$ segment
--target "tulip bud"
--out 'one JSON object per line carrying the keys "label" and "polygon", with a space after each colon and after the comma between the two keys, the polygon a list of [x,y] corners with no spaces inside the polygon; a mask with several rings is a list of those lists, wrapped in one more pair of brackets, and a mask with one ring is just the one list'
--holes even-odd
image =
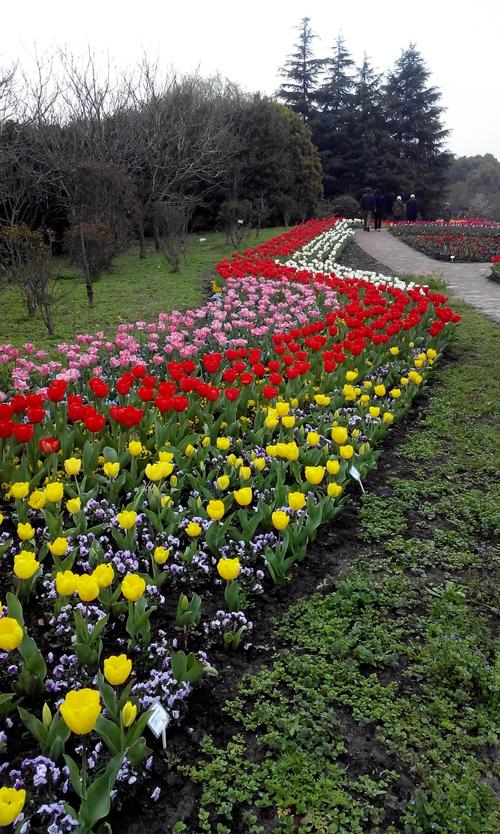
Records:
{"label": "tulip bud", "polygon": [[51,711],[47,703],[45,702],[42,709],[42,720],[44,727],[48,730],[51,725],[53,719]]}
{"label": "tulip bud", "polygon": [[127,728],[131,726],[135,719],[137,715],[137,706],[128,700],[122,709],[121,714],[121,718],[123,727]]}

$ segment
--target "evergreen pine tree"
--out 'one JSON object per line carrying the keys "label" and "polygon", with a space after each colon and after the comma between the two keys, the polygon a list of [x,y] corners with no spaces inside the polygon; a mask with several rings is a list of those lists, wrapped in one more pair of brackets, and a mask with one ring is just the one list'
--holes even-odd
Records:
{"label": "evergreen pine tree", "polygon": [[322,84],[317,91],[316,98],[321,108],[312,121],[313,138],[319,149],[324,171],[325,196],[331,197],[348,191],[352,180],[352,173],[349,169],[347,158],[349,153],[349,128],[352,103],[353,78],[351,69],[354,64],[342,35],[338,35],[330,57],[324,61],[325,76]]}
{"label": "evergreen pine tree", "polygon": [[351,106],[348,116],[348,126],[349,144],[347,159],[351,180],[348,189],[349,193],[359,196],[366,186],[386,188],[383,175],[380,170],[381,159],[384,155],[383,150],[386,144],[385,140],[384,117],[381,104],[382,100],[381,77],[372,67],[366,52],[362,63],[358,68],[353,84]]}
{"label": "evergreen pine tree", "polygon": [[313,113],[317,81],[323,64],[322,60],[313,57],[312,42],[317,37],[310,28],[310,18],[304,17],[298,26],[299,38],[295,46],[295,50],[289,57],[280,71],[280,75],[285,79],[277,93],[278,97],[293,110],[301,115],[307,121]]}
{"label": "evergreen pine tree", "polygon": [[443,144],[448,132],[443,126],[442,117],[444,110],[439,104],[442,93],[436,88],[427,84],[430,74],[415,45],[411,43],[401,54],[387,80],[384,92],[384,106],[386,125],[390,138],[392,155],[395,163],[394,169],[401,178],[395,190],[407,197],[412,192],[416,193],[422,212],[427,215],[432,214],[441,199],[447,170],[451,157],[450,153],[443,150]]}

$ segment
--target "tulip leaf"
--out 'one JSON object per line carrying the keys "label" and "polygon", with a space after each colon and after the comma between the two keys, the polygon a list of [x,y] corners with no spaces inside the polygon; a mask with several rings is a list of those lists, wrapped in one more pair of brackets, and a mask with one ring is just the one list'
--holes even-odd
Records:
{"label": "tulip leaf", "polygon": [[114,754],[121,752],[121,735],[120,728],[114,723],[100,714],[96,721],[95,728],[96,732],[99,734],[106,744],[110,751]]}
{"label": "tulip leaf", "polygon": [[91,831],[95,824],[107,816],[110,810],[111,792],[124,756],[120,753],[112,758],[109,763],[104,774],[96,779],[89,787],[83,800],[80,809],[79,817]]}
{"label": "tulip leaf", "polygon": [[24,616],[22,606],[20,602],[16,596],[9,591],[6,595],[7,608],[9,616],[16,620],[20,625],[24,626]]}
{"label": "tulip leaf", "polygon": [[80,777],[80,773],[79,768],[77,764],[69,755],[65,754],[64,759],[69,771],[71,783],[76,794],[81,798],[83,798],[83,789]]}
{"label": "tulip leaf", "polygon": [[138,766],[151,752],[146,743],[145,739],[141,736],[127,749],[126,753],[128,761],[130,762],[132,766]]}
{"label": "tulip leaf", "polygon": [[30,712],[18,706],[19,716],[29,731],[39,743],[42,749],[42,752],[44,752],[48,739],[48,732],[43,723]]}

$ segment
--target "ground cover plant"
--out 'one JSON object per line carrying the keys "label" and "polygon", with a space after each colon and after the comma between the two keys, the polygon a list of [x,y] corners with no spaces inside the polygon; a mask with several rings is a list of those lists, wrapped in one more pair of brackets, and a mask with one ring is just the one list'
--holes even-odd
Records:
{"label": "ground cover plant", "polygon": [[497,255],[492,258],[491,272],[489,277],[493,280],[500,281],[500,256]]}
{"label": "ground cover plant", "polygon": [[462,262],[487,262],[496,254],[500,245],[500,227],[496,224],[487,225],[443,224],[434,225],[427,223],[399,223],[388,226],[389,231],[403,242],[430,257],[439,260]]}
{"label": "ground cover plant", "polygon": [[[307,595],[289,608],[273,603],[281,615],[274,629],[271,624],[250,658],[252,674],[241,678],[232,691],[207,682],[193,714],[188,716],[196,751],[193,762],[186,764],[186,749],[174,747],[168,762],[179,774],[171,783],[176,803],[165,794],[159,813],[164,819],[179,820],[175,832],[314,832],[408,834],[494,834],[500,824],[496,765],[498,674],[496,667],[500,560],[499,470],[500,334],[497,326],[457,301],[463,320],[446,362],[438,372],[427,403],[420,399],[414,420],[386,448],[376,476],[368,478],[366,493],[333,525],[323,527],[296,579]],[[210,724],[204,704],[217,714]],[[149,814],[143,824],[157,834]],[[126,834],[144,830],[131,824]]]}
{"label": "ground cover plant", "polygon": [[[321,273],[316,267],[339,249],[346,230],[335,218],[314,220],[217,265],[222,290],[201,309],[124,326],[112,341],[97,333],[64,348],[64,361],[56,366],[29,366],[6,346],[0,421],[2,504],[1,558],[3,607],[0,619],[0,669],[4,683],[0,820],[20,832],[106,832],[110,803],[154,765],[146,725],[159,716],[155,703],[162,702],[165,720],[178,721],[200,678],[213,674],[211,647],[232,651],[252,640],[251,606],[274,584],[286,583],[320,526],[342,510],[347,492],[377,465],[379,443],[404,415],[431,375],[459,319],[440,292],[376,275],[360,278]],[[299,261],[317,245],[319,255],[311,269],[282,263],[291,256]]]}

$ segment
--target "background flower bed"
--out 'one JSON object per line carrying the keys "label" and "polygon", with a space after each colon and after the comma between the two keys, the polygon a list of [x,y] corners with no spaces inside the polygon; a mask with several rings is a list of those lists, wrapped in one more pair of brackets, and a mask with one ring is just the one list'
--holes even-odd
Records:
{"label": "background flower bed", "polygon": [[486,228],[475,226],[433,226],[426,224],[398,224],[388,227],[390,233],[417,250],[430,257],[439,260],[450,261],[452,255],[456,262],[487,262],[497,253],[500,247],[500,231],[498,227]]}

